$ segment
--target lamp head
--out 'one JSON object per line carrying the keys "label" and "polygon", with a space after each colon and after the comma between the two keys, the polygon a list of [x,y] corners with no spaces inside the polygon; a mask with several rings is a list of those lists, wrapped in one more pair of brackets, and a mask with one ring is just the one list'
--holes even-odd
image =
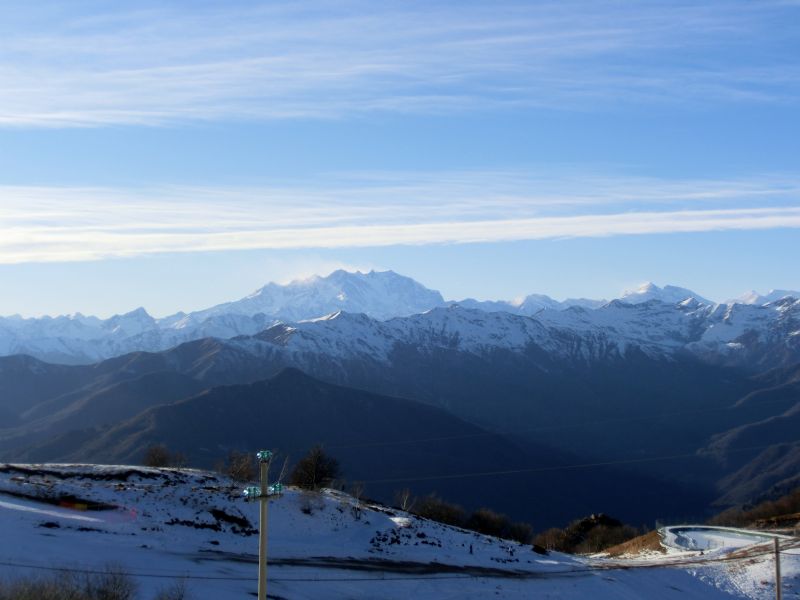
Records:
{"label": "lamp head", "polygon": [[246,500],[251,500],[260,497],[261,493],[260,487],[252,486],[244,489],[243,491],[243,495]]}

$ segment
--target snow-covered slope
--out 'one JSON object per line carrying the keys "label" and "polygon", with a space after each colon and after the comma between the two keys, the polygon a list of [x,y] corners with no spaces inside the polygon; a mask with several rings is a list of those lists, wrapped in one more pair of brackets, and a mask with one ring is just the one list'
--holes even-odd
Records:
{"label": "snow-covered slope", "polygon": [[[341,599],[527,598],[531,597],[617,599],[703,598],[771,598],[775,590],[759,581],[769,578],[769,559],[763,557],[718,562],[713,555],[674,551],[662,557],[639,561],[583,558],[555,553],[539,554],[530,546],[502,540],[431,522],[395,509],[361,503],[339,492],[311,494],[290,489],[269,503],[269,597]],[[241,500],[240,487],[214,474],[198,471],[69,465],[0,465],[0,576],[42,575],[59,568],[101,570],[108,565],[120,566],[135,578],[147,599],[174,579],[186,581],[189,595],[196,600],[223,600],[245,597],[256,592],[257,506]],[[791,598],[797,582],[800,558],[789,551],[783,563],[787,598]],[[689,562],[684,568],[676,560]]]}

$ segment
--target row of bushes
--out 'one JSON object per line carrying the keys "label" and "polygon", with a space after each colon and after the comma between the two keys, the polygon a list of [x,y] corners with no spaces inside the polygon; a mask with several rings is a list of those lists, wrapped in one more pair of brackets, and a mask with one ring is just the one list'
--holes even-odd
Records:
{"label": "row of bushes", "polygon": [[398,494],[396,500],[399,507],[419,516],[445,524],[459,527],[480,533],[527,544],[531,543],[544,549],[573,553],[596,553],[629,540],[646,532],[602,514],[594,515],[574,521],[564,528],[551,528],[534,536],[531,525],[523,522],[513,522],[505,515],[486,508],[481,508],[469,514],[459,505],[445,501],[433,494],[417,500],[410,500],[410,491],[404,490]]}
{"label": "row of bushes", "polygon": [[[405,509],[419,516],[445,524],[463,528],[483,534],[524,543],[531,543],[533,530],[529,524],[520,522],[512,522],[508,516],[494,511],[488,508],[480,508],[470,514],[460,505],[448,502],[432,494],[406,504]],[[398,496],[407,499],[408,495],[407,491],[403,491]]]}
{"label": "row of bushes", "polygon": [[[321,446],[317,445],[295,464],[288,476],[287,483],[306,489],[314,490],[332,485],[340,476],[340,469],[338,461],[324,452]],[[231,450],[225,460],[220,460],[215,466],[216,470],[239,482],[249,482],[258,478],[258,468],[254,454]],[[185,467],[187,462],[185,455],[179,452],[172,452],[163,444],[150,445],[145,451],[143,459],[144,466],[155,467]],[[283,472],[278,478],[283,480]]]}
{"label": "row of bushes", "polygon": [[[115,567],[111,567],[100,573],[89,573],[78,571],[59,571],[52,575],[20,577],[9,580],[0,580],[0,600],[135,600],[139,598],[136,582],[124,571]],[[176,581],[155,594],[152,600],[190,600],[184,581]]]}
{"label": "row of bushes", "polygon": [[796,488],[791,492],[775,500],[765,501],[749,508],[730,508],[709,519],[711,525],[742,527],[755,524],[759,521],[767,521],[782,516],[800,513],[800,488]]}

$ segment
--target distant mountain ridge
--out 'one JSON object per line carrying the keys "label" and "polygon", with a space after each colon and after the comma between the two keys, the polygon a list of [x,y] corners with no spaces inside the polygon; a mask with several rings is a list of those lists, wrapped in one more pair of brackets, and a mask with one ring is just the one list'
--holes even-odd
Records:
{"label": "distant mountain ridge", "polygon": [[[429,403],[326,383],[291,368],[268,367],[273,373],[265,378],[252,361],[233,375],[246,384],[218,385],[221,371],[210,366],[214,361],[227,362],[232,349],[223,347],[215,349],[193,342],[163,355],[133,355],[92,366],[61,367],[28,361],[13,366],[16,370],[38,369],[42,378],[52,377],[60,392],[24,395],[31,407],[9,402],[9,411],[18,417],[17,424],[5,430],[0,422],[0,452],[1,460],[107,462],[138,463],[149,444],[162,443],[185,454],[194,466],[212,467],[231,450],[264,445],[264,432],[269,430],[269,444],[294,460],[317,442],[339,459],[349,480],[368,481],[368,494],[391,501],[398,486],[410,486],[416,494],[437,493],[473,507],[490,506],[523,518],[533,514],[541,525],[563,523],[598,506],[615,506],[617,513],[632,519],[647,519],[659,511],[675,510],[676,502],[686,511],[709,500],[708,493],[642,474],[605,468],[584,472],[551,468],[590,460],[529,440],[516,440],[483,429]],[[439,478],[443,475],[495,470],[500,467],[534,472],[501,478],[501,485],[477,486],[471,477]],[[532,491],[557,484],[562,500],[555,503]],[[632,485],[642,490],[635,498],[621,499],[615,490]],[[7,382],[7,368],[15,359],[0,357],[0,386]],[[587,485],[598,491],[589,499],[580,493]],[[64,378],[64,370],[77,372],[71,380]]]}
{"label": "distant mountain ridge", "polygon": [[[629,485],[661,497],[686,499],[686,507],[741,502],[792,484],[800,467],[800,438],[795,437],[800,412],[800,299],[785,295],[766,303],[713,304],[687,289],[649,284],[599,306],[532,295],[518,302],[446,302],[439,294],[395,273],[338,273],[284,286],[268,285],[242,300],[195,313],[154,319],[142,309],[103,320],[88,316],[0,320],[0,351],[17,353],[0,358],[0,454],[7,460],[72,460],[105,456],[110,460],[135,460],[145,445],[158,439],[194,451],[204,462],[226,452],[235,438],[233,429],[223,436],[218,424],[229,416],[257,437],[270,418],[260,402],[280,387],[287,419],[308,420],[305,433],[353,425],[335,423],[336,407],[375,407],[374,421],[399,425],[404,410],[414,414],[396,435],[414,440],[417,420],[433,418],[430,407],[446,412],[463,424],[442,417],[431,438],[461,436],[496,434],[521,450],[519,468],[545,469],[523,480],[512,494],[519,509],[529,501],[523,495],[555,484],[552,467],[621,461],[625,466],[610,487],[609,503],[633,508],[640,496],[627,497]],[[601,479],[578,470],[554,487],[603,485]],[[486,471],[509,469],[508,452],[492,453]],[[297,317],[330,308],[337,310],[305,319],[279,318],[284,309]],[[205,431],[208,445],[186,437],[194,428]],[[356,442],[364,437],[366,423],[345,436]],[[436,474],[447,474],[446,461],[430,459]],[[331,394],[340,400],[328,406],[310,402]],[[364,404],[353,404],[363,392],[380,396]],[[457,495],[474,499],[466,479]],[[402,452],[392,453],[394,468],[402,467]],[[308,403],[292,404],[302,391]],[[670,499],[664,510],[682,510]],[[187,431],[182,422],[190,418],[196,421]],[[693,489],[694,499],[681,487],[684,483]],[[332,435],[313,435],[333,444]],[[384,318],[394,310],[408,314]],[[679,461],[661,459],[678,454]]]}
{"label": "distant mountain ridge", "polygon": [[532,345],[542,349],[550,361],[590,362],[614,356],[621,358],[634,351],[651,356],[668,357],[678,354],[690,354],[706,362],[750,368],[759,371],[800,362],[800,300],[787,299],[771,305],[727,305],[709,306],[689,301],[674,305],[651,301],[635,305],[614,301],[596,310],[575,307],[561,311],[543,311],[532,317],[499,312],[490,313],[457,305],[434,309],[422,314],[379,321],[365,315],[340,312],[319,319],[289,324],[278,324],[253,336],[236,338],[230,342],[247,351],[259,352],[260,344],[265,341],[299,357],[322,355],[336,359],[388,361],[399,345],[427,349],[442,347],[480,355],[500,350],[523,353]]}
{"label": "distant mountain ridge", "polygon": [[[344,312],[305,322],[275,325],[255,335],[225,340],[210,338],[188,342],[159,353],[136,352],[91,365],[69,366],[47,364],[25,356],[0,357],[0,414],[0,452],[9,460],[73,460],[119,450],[109,460],[133,460],[145,444],[161,435],[172,445],[182,439],[183,421],[168,420],[178,409],[166,409],[213,388],[255,384],[294,367],[325,383],[388,397],[410,399],[442,409],[468,423],[503,436],[532,450],[531,460],[543,458],[542,447],[579,456],[572,464],[612,461],[633,457],[646,459],[635,473],[677,483],[692,475],[703,506],[715,498],[744,499],[789,482],[799,463],[795,460],[796,384],[800,352],[800,301],[786,300],[767,306],[740,305],[708,307],[692,300],[672,305],[653,300],[635,305],[616,300],[597,310],[575,307],[562,311],[544,311],[532,317],[453,306],[384,321]],[[211,404],[191,402],[199,411],[185,410],[211,431],[218,418],[250,423],[251,417],[233,418],[229,401],[243,389],[254,404],[262,397],[257,386],[217,391]],[[777,442],[790,448],[779,469],[767,470],[762,464]],[[154,429],[146,440],[126,429],[135,419],[137,432],[148,430],[155,415],[176,427]],[[332,421],[296,407],[296,417],[324,430]],[[647,462],[647,458],[674,455],[677,450],[697,454],[694,460]],[[207,433],[208,443],[185,446],[222,452],[214,435]],[[285,378],[287,399],[306,380]],[[414,425],[405,425],[406,438],[417,438]]]}
{"label": "distant mountain ridge", "polygon": [[[536,316],[542,314],[545,320],[559,319],[556,313],[577,309],[596,311],[609,304],[606,300],[572,299],[557,301],[545,295],[532,294],[518,301],[480,301],[472,299],[445,301],[441,294],[409,278],[390,271],[362,273],[338,270],[325,277],[317,276],[283,285],[270,283],[243,299],[187,314],[180,313],[156,320],[142,308],[106,319],[81,315],[26,319],[16,316],[0,318],[0,355],[28,354],[49,362],[68,364],[86,364],[140,350],[158,352],[188,341],[210,337],[225,339],[254,335],[278,323],[291,323],[320,318],[340,311],[365,315],[381,321],[418,314],[443,307],[456,305],[485,312],[502,312],[520,316]],[[687,289],[674,286],[659,287],[650,283],[625,293],[617,302],[640,304],[653,301],[672,305],[689,301],[708,307],[714,303]],[[774,291],[766,296],[744,295],[742,303],[758,306],[790,296],[792,292]]]}

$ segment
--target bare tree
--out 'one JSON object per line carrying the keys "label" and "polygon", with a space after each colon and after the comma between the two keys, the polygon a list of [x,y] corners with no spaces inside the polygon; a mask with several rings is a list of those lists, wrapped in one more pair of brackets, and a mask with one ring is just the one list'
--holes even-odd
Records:
{"label": "bare tree", "polygon": [[351,506],[351,511],[355,519],[360,520],[362,513],[362,506],[361,506],[364,493],[365,487],[363,482],[352,482],[349,492],[354,501]]}
{"label": "bare tree", "polygon": [[409,488],[405,488],[395,493],[395,501],[398,507],[403,510],[407,512],[411,511],[416,501],[410,489]]}
{"label": "bare tree", "polygon": [[173,453],[169,462],[169,466],[177,468],[185,468],[188,464],[188,458],[186,454],[177,450],[175,453]]}
{"label": "bare tree", "polygon": [[316,445],[295,466],[290,475],[289,483],[305,489],[314,490],[331,485],[333,481],[340,477],[340,469],[338,461],[325,453],[320,445]]}
{"label": "bare tree", "polygon": [[253,453],[240,452],[235,450],[231,450],[228,455],[223,472],[235,481],[242,482],[253,481],[256,477],[255,457]]}
{"label": "bare tree", "polygon": [[286,474],[288,467],[289,462],[289,458],[288,454],[285,458],[279,474],[277,478],[277,482],[282,482]]}

